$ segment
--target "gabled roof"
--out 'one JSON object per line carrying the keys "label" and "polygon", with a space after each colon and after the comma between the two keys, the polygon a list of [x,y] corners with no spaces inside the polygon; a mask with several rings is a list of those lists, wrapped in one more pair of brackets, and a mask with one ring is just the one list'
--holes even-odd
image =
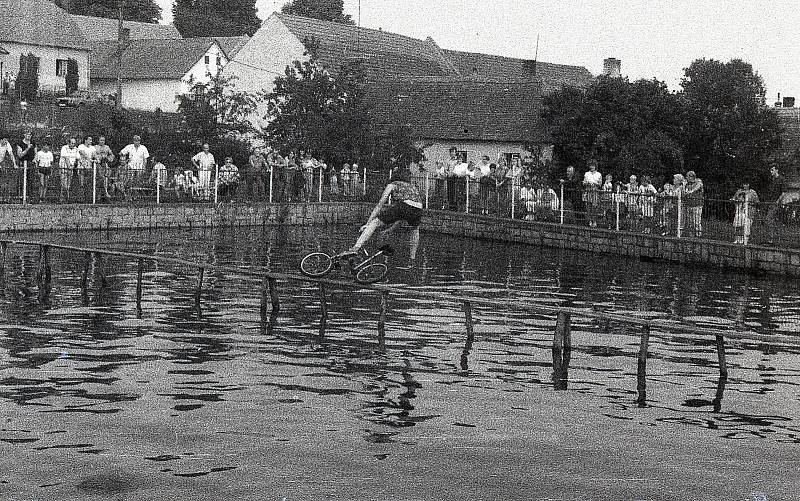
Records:
{"label": "gabled roof", "polygon": [[[144,79],[148,80],[157,79],[180,79],[203,57],[213,44],[217,43],[214,38],[201,38],[171,39],[132,40],[123,51],[122,60],[122,75],[124,79]],[[116,44],[105,42],[93,42],[91,65],[91,79],[116,79]]]}
{"label": "gabled roof", "polygon": [[250,37],[246,35],[241,36],[225,37],[212,37],[218,43],[225,53],[229,60],[233,58],[245,44],[249,41]]}
{"label": "gabled roof", "polygon": [[13,42],[34,45],[88,50],[87,41],[69,14],[49,0],[3,0],[0,4],[0,42]]}
{"label": "gabled roof", "polygon": [[[70,15],[89,42],[108,40],[116,40],[118,37],[118,20],[115,19],[80,15]],[[123,27],[130,29],[129,40],[157,38],[159,39],[178,38],[182,37],[173,24],[167,25],[129,21],[123,21]]]}
{"label": "gabled roof", "polygon": [[474,79],[432,77],[428,78],[400,79],[386,81],[379,85],[368,86],[366,99],[372,107],[372,118],[379,132],[384,132],[394,125],[409,127],[412,137],[416,139],[527,142],[542,141],[545,137],[545,130],[540,119],[541,97],[541,84],[532,81],[508,82]]}
{"label": "gabled roof", "polygon": [[433,43],[393,33],[338,23],[290,15],[274,13],[298,40],[315,39],[320,43],[318,54],[321,64],[335,74],[343,62],[352,59],[363,60],[369,80],[387,76],[410,76],[421,75],[444,76],[453,74],[448,62],[442,57],[440,49]]}
{"label": "gabled roof", "polygon": [[548,93],[559,89],[565,85],[580,87],[587,87],[592,79],[592,75],[585,67],[550,63],[537,61],[535,76],[533,70],[533,61],[523,59],[478,53],[466,52],[451,50],[444,50],[444,54],[450,59],[464,77],[474,76],[495,79],[503,78],[514,81],[529,80],[541,80],[543,87],[543,92]]}

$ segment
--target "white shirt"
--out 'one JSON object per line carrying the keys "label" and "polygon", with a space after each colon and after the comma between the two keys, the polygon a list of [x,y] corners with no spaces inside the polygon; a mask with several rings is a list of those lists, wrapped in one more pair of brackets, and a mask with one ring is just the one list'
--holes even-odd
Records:
{"label": "white shirt", "polygon": [[201,151],[192,158],[193,162],[195,162],[199,165],[200,169],[207,170],[212,170],[216,162],[213,154],[209,152]]}
{"label": "white shirt", "polygon": [[75,166],[80,157],[80,154],[77,147],[75,148],[70,148],[69,145],[63,145],[60,151],[61,164],[73,167]]}
{"label": "white shirt", "polygon": [[34,161],[40,168],[47,168],[51,167],[54,161],[54,157],[52,151],[46,151],[41,150],[36,153]]}
{"label": "white shirt", "polygon": [[128,164],[128,168],[134,170],[144,170],[147,160],[150,156],[146,147],[140,144],[138,148],[133,144],[129,144],[120,152],[120,156],[127,155],[129,160]]}
{"label": "white shirt", "polygon": [[481,173],[481,176],[487,176],[491,173],[490,166],[491,165],[482,163],[478,165],[478,166]]}
{"label": "white shirt", "polygon": [[593,185],[599,188],[602,184],[602,173],[595,171],[596,172],[587,171],[584,175],[583,183],[590,185]]}
{"label": "white shirt", "polygon": [[77,149],[80,157],[81,163],[87,167],[91,167],[91,161],[95,154],[96,150],[95,145],[88,145],[81,143],[83,144],[78,145]]}
{"label": "white shirt", "polygon": [[453,169],[453,175],[459,177],[465,177],[469,175],[469,167],[467,163],[463,162],[456,165]]}

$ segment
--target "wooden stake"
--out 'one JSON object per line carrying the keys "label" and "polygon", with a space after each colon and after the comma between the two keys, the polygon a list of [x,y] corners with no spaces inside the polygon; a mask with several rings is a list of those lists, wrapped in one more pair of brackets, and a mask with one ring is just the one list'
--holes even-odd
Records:
{"label": "wooden stake", "polygon": [[137,308],[141,309],[142,287],[143,272],[144,266],[144,262],[143,258],[139,258],[138,261],[137,277],[136,294],[136,298]]}
{"label": "wooden stake", "polygon": [[107,285],[106,275],[104,269],[104,261],[103,254],[99,253],[95,253],[95,257],[97,270],[99,272],[101,281],[101,286],[104,287]]}
{"label": "wooden stake", "polygon": [[650,326],[645,324],[640,339],[640,345],[638,357],[637,372],[637,392],[638,394],[636,402],[640,408],[646,406],[646,370],[650,331]]}
{"label": "wooden stake", "polygon": [[723,378],[727,378],[728,374],[728,370],[727,366],[725,348],[725,341],[723,336],[716,336],[716,343],[720,375]]}
{"label": "wooden stake", "polygon": [[385,328],[388,306],[388,291],[381,291],[380,302],[380,310],[378,322],[378,329],[379,339],[384,338],[385,340]]}
{"label": "wooden stake", "polygon": [[81,279],[81,288],[86,291],[88,284],[88,280],[91,263],[92,253],[88,251],[85,254],[85,261],[84,268]]}
{"label": "wooden stake", "polygon": [[472,306],[470,301],[463,301],[463,306],[465,314],[466,325],[467,339],[467,343],[471,346],[474,341],[474,334],[472,312]]}
{"label": "wooden stake", "polygon": [[277,314],[280,310],[280,303],[278,294],[277,289],[276,279],[270,277],[268,278],[269,286],[269,291],[271,299],[272,309],[272,313]]}
{"label": "wooden stake", "polygon": [[197,306],[199,306],[201,297],[202,286],[204,274],[204,267],[199,267],[198,281],[195,293],[195,302]]}
{"label": "wooden stake", "polygon": [[328,312],[327,309],[327,303],[325,286],[323,283],[319,283],[320,306],[321,310],[321,317],[319,329],[319,333],[320,337],[324,336],[327,323]]}

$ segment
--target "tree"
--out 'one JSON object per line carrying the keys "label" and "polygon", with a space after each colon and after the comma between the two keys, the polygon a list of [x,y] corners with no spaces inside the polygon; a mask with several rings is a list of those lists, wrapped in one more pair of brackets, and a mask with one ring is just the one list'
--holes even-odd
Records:
{"label": "tree", "polygon": [[251,93],[236,90],[236,77],[229,77],[217,76],[204,83],[198,82],[191,85],[190,93],[178,97],[178,110],[183,116],[186,123],[188,133],[204,142],[208,142],[228,136],[241,136],[255,132],[255,128],[248,118],[256,112],[260,100],[259,96]]}
{"label": "tree", "polygon": [[408,162],[420,159],[421,152],[415,148],[407,131],[395,130],[378,132],[373,127],[370,118],[370,110],[365,100],[365,73],[361,63],[357,61],[345,63],[333,77],[318,64],[316,49],[319,43],[313,40],[305,40],[307,61],[296,61],[286,67],[285,74],[276,78],[273,91],[265,95],[267,125],[261,130],[265,141],[279,151],[307,149],[335,164],[369,161],[373,167],[386,166],[391,155]]}
{"label": "tree", "polygon": [[769,172],[769,156],[781,143],[781,129],[776,111],[766,106],[766,93],[762,79],[749,64],[737,58],[726,63],[715,60],[700,59],[693,62],[685,70],[681,95],[687,110],[686,121],[685,150],[688,168],[694,169],[717,196],[726,198],[736,190],[742,182],[748,182],[757,188],[767,183]]}
{"label": "tree", "polygon": [[15,87],[21,99],[29,102],[34,100],[37,96],[39,88],[39,80],[38,78],[40,58],[31,53],[20,55],[19,69],[15,83]]}
{"label": "tree", "polygon": [[620,78],[601,77],[593,82],[587,90],[567,87],[545,97],[543,101],[543,117],[553,140],[558,169],[556,174],[560,174],[564,165],[584,166],[589,159],[597,159],[602,172],[612,174],[618,181],[632,174],[647,174],[654,177],[655,183],[683,169],[683,156],[681,147],[683,107],[677,96],[669,91],[664,83],[656,80],[640,80],[633,82]]}
{"label": "tree", "polygon": [[247,35],[251,36],[259,29],[261,22],[257,15],[255,0],[175,0],[173,6],[174,24],[183,37],[234,36]]}
{"label": "tree", "polygon": [[336,22],[346,24],[355,24],[350,15],[344,14],[343,0],[293,0],[288,3],[284,4],[281,10],[282,13]]}
{"label": "tree", "polygon": [[[84,15],[118,19],[119,0],[55,0],[55,3],[72,14]],[[157,4],[155,0],[124,0],[123,7],[123,17],[125,20],[151,23],[157,23],[161,18],[161,7]]]}
{"label": "tree", "polygon": [[70,57],[67,62],[67,72],[65,76],[65,86],[67,95],[71,95],[74,91],[78,89],[79,80],[78,65],[78,61]]}

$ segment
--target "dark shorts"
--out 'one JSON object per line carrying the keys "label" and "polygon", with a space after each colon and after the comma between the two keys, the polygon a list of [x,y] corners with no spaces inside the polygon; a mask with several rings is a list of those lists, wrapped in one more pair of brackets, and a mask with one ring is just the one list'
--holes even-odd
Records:
{"label": "dark shorts", "polygon": [[52,172],[52,169],[50,168],[45,168],[39,167],[38,170],[39,174],[45,175],[46,176],[50,176]]}
{"label": "dark shorts", "polygon": [[386,207],[382,208],[377,217],[381,221],[387,225],[391,225],[399,221],[406,221],[410,227],[415,228],[419,226],[422,213],[422,209],[411,206],[404,202],[396,202]]}

